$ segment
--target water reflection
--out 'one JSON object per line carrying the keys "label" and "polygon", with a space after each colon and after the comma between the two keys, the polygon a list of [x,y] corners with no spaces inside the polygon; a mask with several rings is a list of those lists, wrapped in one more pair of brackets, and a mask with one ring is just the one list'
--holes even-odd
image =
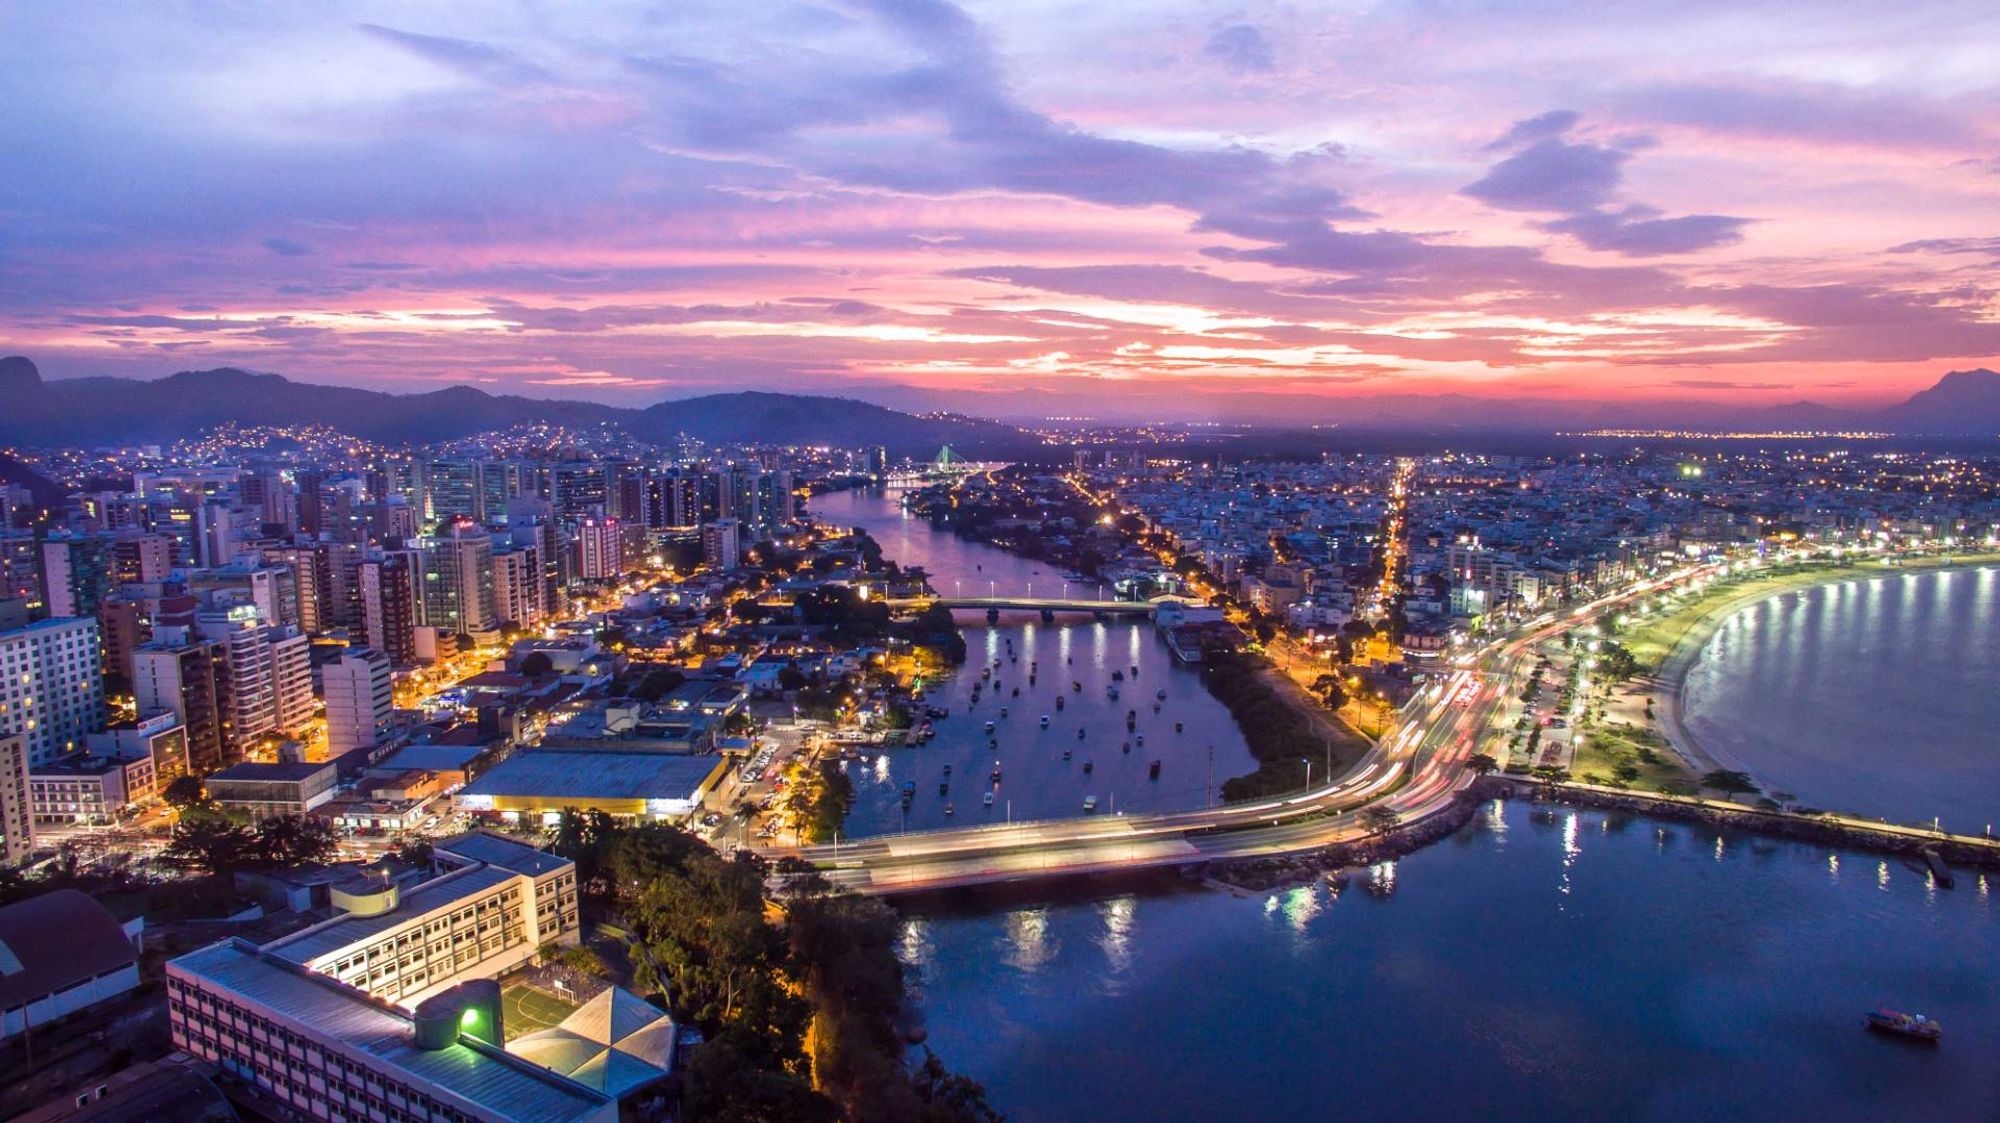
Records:
{"label": "water reflection", "polygon": [[1036,906],[1009,912],[1005,918],[1007,949],[1004,959],[1007,965],[1028,974],[1036,973],[1053,959],[1056,951],[1056,944],[1049,932],[1049,919],[1046,907]]}
{"label": "water reflection", "polygon": [[1098,904],[1098,913],[1105,929],[1097,941],[1103,951],[1115,977],[1121,977],[1131,968],[1133,960],[1132,936],[1135,926],[1137,902],[1135,897],[1128,895],[1109,899]]}

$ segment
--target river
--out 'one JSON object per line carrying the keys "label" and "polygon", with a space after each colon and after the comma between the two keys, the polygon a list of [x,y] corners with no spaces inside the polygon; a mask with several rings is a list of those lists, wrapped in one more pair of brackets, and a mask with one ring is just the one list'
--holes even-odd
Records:
{"label": "river", "polygon": [[[910,905],[900,947],[935,1048],[948,1064],[987,1084],[994,1105],[1018,1123],[1063,1120],[1531,1118],[1541,1120],[2000,1119],[2000,925],[1993,877],[1961,876],[1955,890],[1936,889],[1923,871],[1893,859],[1587,810],[1537,808],[1492,804],[1460,833],[1411,857],[1278,893],[1239,897],[1154,878],[1146,889],[1091,882],[959,895]],[[881,497],[854,492],[814,500],[820,518],[868,528],[892,559],[929,568],[942,581],[1043,582],[1036,565],[937,533]],[[1143,634],[1079,623],[1069,633],[1079,667],[1129,667],[1131,643],[1140,645],[1142,717],[1163,680],[1175,711],[1228,717]],[[899,829],[895,781],[937,768],[934,747],[888,753],[887,777],[863,785],[855,830]],[[1910,1047],[1863,1031],[1861,1013],[1887,1003],[1937,1016],[1948,1028],[1941,1047]],[[951,690],[967,691],[994,634],[1026,648],[1028,621],[990,631],[978,620],[965,630],[972,656]],[[1005,790],[1015,793],[1016,759],[1047,759],[1035,725],[1004,730]],[[1160,792],[1166,805],[1205,798],[1178,778],[1203,764],[1186,752],[1178,741]],[[1205,719],[1199,744],[1216,744],[1220,780],[1226,745],[1239,772],[1251,766],[1237,734]],[[1074,814],[1073,773],[1036,781],[1059,793],[1032,807]],[[939,825],[934,784],[917,796],[910,825]],[[990,767],[982,738],[955,751]],[[978,821],[973,800],[961,798],[955,822]],[[1104,680],[1092,678],[1080,697],[1101,697]]]}
{"label": "river", "polygon": [[[1085,814],[1084,799],[1096,796],[1099,814],[1197,809],[1206,805],[1225,780],[1256,768],[1232,717],[1203,687],[1196,672],[1175,661],[1149,622],[1100,623],[1079,615],[1044,624],[1035,613],[1008,613],[994,626],[978,613],[965,613],[968,663],[941,683],[928,686],[928,702],[950,710],[928,745],[883,751],[847,766],[857,799],[846,825],[850,836]],[[815,517],[835,525],[863,528],[882,545],[885,558],[926,568],[934,588],[946,593],[1095,597],[1095,586],[1065,585],[1061,572],[986,545],[960,539],[904,512],[896,498],[878,492],[848,491],[816,497],[810,506]],[[905,811],[899,789],[905,781],[917,784],[916,796]],[[1002,775],[998,785],[989,779],[997,765]],[[1157,780],[1149,766],[1161,762]]]}
{"label": "river", "polygon": [[1948,829],[1978,834],[2000,817],[2000,569],[1988,567],[1856,578],[1774,596],[1744,607],[1723,622],[1689,671],[1684,692],[1685,724],[1696,740],[1746,768],[1768,785],[1811,805],[1904,822],[1940,821]]}

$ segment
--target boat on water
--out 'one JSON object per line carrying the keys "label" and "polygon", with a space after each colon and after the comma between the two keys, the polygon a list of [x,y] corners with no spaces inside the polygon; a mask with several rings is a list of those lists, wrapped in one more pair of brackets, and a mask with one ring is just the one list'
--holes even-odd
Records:
{"label": "boat on water", "polygon": [[1938,1041],[1942,1035],[1942,1026],[1934,1019],[1921,1014],[1905,1013],[1884,1007],[1867,1013],[1868,1027],[1873,1030],[1924,1041]]}
{"label": "boat on water", "polygon": [[1089,795],[1084,798],[1083,807],[1085,812],[1095,812],[1098,805],[1097,797],[1093,795]]}

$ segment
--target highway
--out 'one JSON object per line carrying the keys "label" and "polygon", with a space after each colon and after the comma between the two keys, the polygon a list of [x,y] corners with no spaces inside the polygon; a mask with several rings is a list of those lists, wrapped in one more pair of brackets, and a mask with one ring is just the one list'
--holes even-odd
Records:
{"label": "highway", "polygon": [[1408,702],[1402,723],[1331,784],[1295,795],[1187,812],[1138,816],[1094,816],[900,834],[766,853],[771,857],[797,856],[815,865],[835,884],[864,894],[885,895],[1302,852],[1382,833],[1367,811],[1376,805],[1395,813],[1398,823],[1409,824],[1444,810],[1476,777],[1466,764],[1538,644],[1588,620],[1599,611],[1649,594],[1669,583],[1701,575],[1706,569],[1690,569],[1659,580],[1649,581],[1575,609],[1542,615],[1512,636],[1490,642],[1462,660],[1463,665]]}

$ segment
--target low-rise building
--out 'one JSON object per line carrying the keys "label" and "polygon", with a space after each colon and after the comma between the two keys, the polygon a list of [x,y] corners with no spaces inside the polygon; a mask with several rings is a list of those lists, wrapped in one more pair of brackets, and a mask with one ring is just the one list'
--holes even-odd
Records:
{"label": "low-rise building", "polygon": [[167,965],[168,1009],[174,1047],[218,1066],[226,1075],[247,1082],[306,1118],[325,1120],[416,1120],[458,1123],[615,1123],[621,1111],[618,1098],[506,1051],[497,987],[472,985],[410,1012],[237,938],[177,958]]}
{"label": "low-rise building", "polygon": [[219,805],[244,811],[253,819],[289,815],[302,815],[331,800],[339,769],[333,761],[324,762],[244,763],[213,773],[205,779],[208,797]]}
{"label": "low-rise building", "polygon": [[333,918],[265,945],[265,951],[388,1000],[410,1005],[468,978],[492,978],[524,964],[546,943],[575,943],[579,929],[574,863],[521,843],[477,832],[436,844],[434,857],[448,871],[424,880],[399,880],[384,871],[368,870],[330,888],[331,903],[339,911]]}
{"label": "low-rise building", "polygon": [[76,889],[59,889],[0,908],[0,1038],[6,1038],[133,991],[139,986],[138,956],[143,920],[121,923],[102,904]]}
{"label": "low-rise building", "polygon": [[28,779],[33,820],[37,824],[81,823],[102,824],[114,821],[125,808],[151,795],[154,790],[154,766],[151,756],[129,759],[87,755],[60,759],[33,769]]}
{"label": "low-rise building", "polygon": [[678,820],[693,812],[720,782],[730,766],[727,758],[718,756],[555,749],[540,749],[518,753],[470,782],[454,799],[458,810],[476,813],[497,813],[510,821],[554,822],[565,809],[599,810],[621,819],[636,821]]}

